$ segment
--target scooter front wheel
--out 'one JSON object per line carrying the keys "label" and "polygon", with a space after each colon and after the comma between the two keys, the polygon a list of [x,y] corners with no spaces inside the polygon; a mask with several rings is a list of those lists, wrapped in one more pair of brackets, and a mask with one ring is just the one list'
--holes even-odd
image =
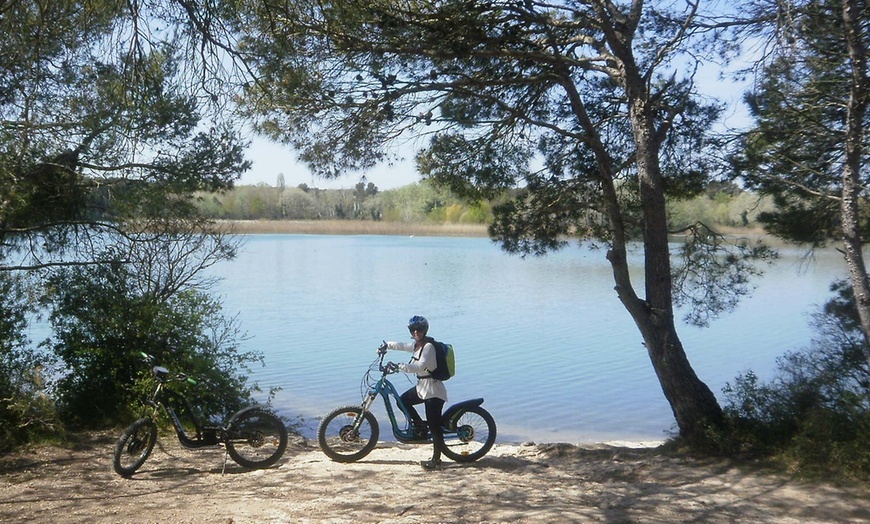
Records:
{"label": "scooter front wheel", "polygon": [[136,472],[144,463],[150,455],[157,440],[157,426],[151,418],[145,417],[134,422],[125,430],[117,442],[113,454],[113,467],[116,473],[126,478]]}
{"label": "scooter front wheel", "polygon": [[[346,406],[334,410],[323,418],[318,429],[318,443],[325,454],[331,459],[337,462],[347,463],[354,462],[363,458],[373,450],[377,443],[379,435],[379,428],[375,416],[370,412],[362,413],[360,406]],[[354,422],[361,417],[358,427],[354,430]]]}

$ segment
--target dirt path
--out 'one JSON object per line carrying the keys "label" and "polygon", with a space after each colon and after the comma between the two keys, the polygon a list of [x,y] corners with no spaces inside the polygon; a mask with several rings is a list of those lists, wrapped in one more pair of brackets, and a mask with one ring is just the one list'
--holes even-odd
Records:
{"label": "dirt path", "polygon": [[102,433],[72,449],[41,447],[28,452],[0,456],[0,522],[89,523],[312,523],[377,522],[402,523],[561,522],[654,523],[692,522],[719,523],[870,523],[870,489],[803,483],[778,476],[748,471],[723,463],[669,457],[655,450],[594,446],[498,444],[483,460],[471,465],[448,463],[444,471],[426,472],[417,465],[429,453],[429,448],[383,443],[363,461],[353,464],[335,464],[309,443],[295,441],[277,467],[264,471],[246,471],[229,462],[222,474],[223,451],[187,451],[163,436],[150,459],[132,479],[122,479],[111,470],[111,454],[115,436]]}

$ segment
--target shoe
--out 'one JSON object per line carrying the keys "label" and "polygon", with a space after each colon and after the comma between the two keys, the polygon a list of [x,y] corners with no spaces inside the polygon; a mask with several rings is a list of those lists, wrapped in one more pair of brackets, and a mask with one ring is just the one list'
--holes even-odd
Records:
{"label": "shoe", "polygon": [[427,470],[438,470],[442,469],[442,463],[440,459],[435,460],[431,460],[423,461],[420,463],[423,468]]}

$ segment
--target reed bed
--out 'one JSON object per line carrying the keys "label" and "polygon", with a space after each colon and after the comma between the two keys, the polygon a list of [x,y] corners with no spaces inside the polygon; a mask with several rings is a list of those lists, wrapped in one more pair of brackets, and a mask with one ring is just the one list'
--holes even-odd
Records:
{"label": "reed bed", "polygon": [[226,222],[236,234],[307,234],[330,235],[380,235],[425,236],[480,237],[487,237],[487,227],[483,225],[459,224],[428,224],[374,221],[340,220],[244,220]]}
{"label": "reed bed", "polygon": [[[483,237],[488,237],[487,226],[478,224],[432,224],[376,221],[344,220],[229,220],[220,222],[227,226],[233,234],[305,234],[328,235],[386,235],[409,236]],[[720,233],[734,240],[739,239],[752,242],[760,240],[772,247],[782,247],[786,243],[763,232],[763,230],[750,228],[722,228]],[[675,234],[673,241],[681,241],[683,237]]]}

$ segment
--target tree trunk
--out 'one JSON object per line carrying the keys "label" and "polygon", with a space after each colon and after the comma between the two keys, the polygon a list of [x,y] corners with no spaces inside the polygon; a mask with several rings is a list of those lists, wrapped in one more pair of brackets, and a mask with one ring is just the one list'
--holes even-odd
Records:
{"label": "tree trunk", "polygon": [[703,436],[706,427],[719,427],[723,422],[723,413],[715,396],[706,384],[698,378],[687,357],[676,330],[673,314],[669,306],[665,311],[652,309],[648,303],[635,295],[628,278],[628,269],[625,246],[614,244],[608,255],[617,285],[615,290],[640,331],[651,362],[663,392],[671,408],[678,426],[680,436],[691,440]]}
{"label": "tree trunk", "polygon": [[[645,345],[664,394],[672,408],[681,436],[691,440],[702,438],[705,427],[722,425],[723,412],[715,396],[706,384],[698,378],[689,362],[676,330],[674,318],[670,254],[665,195],[659,158],[660,145],[656,136],[653,113],[649,105],[649,93],[633,62],[627,58],[625,70],[626,90],[637,152],[637,169],[643,218],[644,269],[646,302],[637,303],[637,298],[627,294],[620,297],[641,332]],[[613,257],[610,264],[619,261],[619,257]]]}
{"label": "tree trunk", "polygon": [[866,50],[863,42],[858,2],[854,0],[843,0],[843,20],[852,73],[849,102],[847,107],[846,126],[845,159],[842,178],[843,188],[841,211],[845,254],[856,306],[865,340],[865,350],[866,358],[870,363],[870,284],[862,252],[863,242],[860,231],[859,199],[862,188],[860,180],[860,172],[863,154],[863,124],[867,109]]}
{"label": "tree trunk", "polygon": [[[644,263],[646,308],[631,308],[635,312],[632,316],[642,335],[650,358],[664,393],[671,406],[682,436],[690,439],[701,436],[704,428],[710,425],[719,426],[723,420],[722,410],[715,396],[706,384],[698,378],[688,360],[675,326],[672,292],[672,278],[668,234],[663,191],[657,155],[639,152],[639,170],[644,221]],[[638,140],[638,144],[650,143]]]}
{"label": "tree trunk", "polygon": [[848,163],[844,166],[843,181],[843,193],[841,215],[844,236],[843,245],[856,307],[864,339],[865,356],[870,364],[870,285],[862,251],[863,243],[860,232],[858,204],[858,193],[862,190],[857,182],[858,176],[856,168]]}
{"label": "tree trunk", "polygon": [[724,419],[722,411],[714,394],[705,383],[698,378],[689,361],[676,331],[672,316],[662,316],[651,314],[643,318],[634,319],[642,333],[649,356],[664,393],[670,405],[679,428],[680,436],[690,439],[702,437],[708,427],[721,427]]}
{"label": "tree trunk", "polygon": [[618,295],[639,329],[657,377],[677,423],[680,436],[692,440],[702,438],[707,427],[721,427],[724,419],[722,410],[714,394],[704,382],[700,380],[692,368],[676,330],[672,300],[670,256],[664,198],[658,161],[651,135],[647,135],[639,144],[647,144],[639,148],[638,163],[641,185],[641,196],[644,213],[645,285],[646,301],[635,294],[629,277],[625,243],[618,234],[608,255],[614,275]]}
{"label": "tree trunk", "polygon": [[[643,218],[645,298],[638,297],[632,285],[628,270],[626,240],[622,211],[614,184],[617,177],[605,148],[593,140],[589,144],[595,152],[602,172],[601,179],[612,233],[611,248],[607,256],[612,268],[618,296],[639,329],[655,372],[678,425],[680,436],[690,440],[703,440],[705,429],[710,426],[720,426],[723,420],[723,412],[710,388],[697,377],[689,362],[675,328],[672,294],[672,282],[665,196],[659,159],[660,145],[657,136],[654,116],[649,104],[650,94],[647,80],[640,72],[634,58],[631,42],[642,15],[643,2],[635,1],[625,19],[615,23],[611,14],[617,11],[609,1],[590,2],[599,17],[606,40],[617,65],[611,72],[613,79],[622,83],[627,99],[636,148],[636,164]],[[566,78],[570,100],[580,123],[591,137],[598,137],[597,131],[583,110],[578,91],[571,89],[571,81]]]}

